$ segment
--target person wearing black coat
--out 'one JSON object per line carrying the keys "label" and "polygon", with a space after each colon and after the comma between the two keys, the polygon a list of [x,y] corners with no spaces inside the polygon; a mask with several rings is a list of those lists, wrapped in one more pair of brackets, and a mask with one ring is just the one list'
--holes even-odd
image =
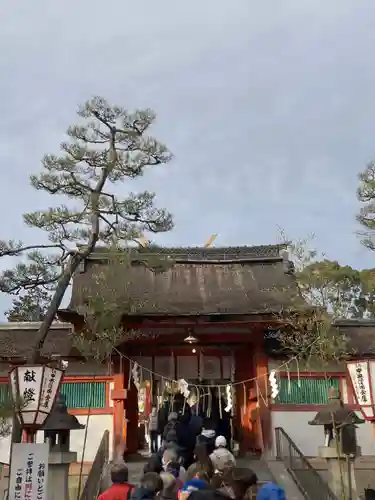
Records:
{"label": "person wearing black coat", "polygon": [[206,446],[207,454],[210,455],[215,450],[215,446],[216,432],[214,429],[214,423],[208,419],[203,422],[203,429],[201,433],[197,437],[196,443],[199,445],[203,444]]}
{"label": "person wearing black coat", "polygon": [[181,415],[178,423],[176,428],[177,436],[177,441],[179,448],[180,452],[180,456],[183,464],[186,469],[193,463],[194,459],[194,450],[196,442],[196,435],[193,431],[190,426],[190,421],[191,415],[187,412]]}

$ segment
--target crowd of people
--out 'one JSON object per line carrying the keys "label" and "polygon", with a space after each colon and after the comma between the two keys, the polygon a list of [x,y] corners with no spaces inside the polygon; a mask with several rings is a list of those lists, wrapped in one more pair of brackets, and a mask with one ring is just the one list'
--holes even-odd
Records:
{"label": "crowd of people", "polygon": [[[206,423],[199,426],[192,420],[191,415],[183,414],[178,417],[177,413],[171,412],[162,433],[157,427],[156,412],[152,410],[149,425],[152,453],[145,465],[139,484],[129,484],[128,469],[122,456],[118,456],[111,465],[110,473],[112,485],[98,497],[98,500],[175,500],[233,500],[285,500],[284,490],[276,484],[270,482],[258,488],[256,474],[250,469],[237,466],[236,460],[224,435],[219,435]],[[161,446],[157,450],[160,432],[162,439]]]}

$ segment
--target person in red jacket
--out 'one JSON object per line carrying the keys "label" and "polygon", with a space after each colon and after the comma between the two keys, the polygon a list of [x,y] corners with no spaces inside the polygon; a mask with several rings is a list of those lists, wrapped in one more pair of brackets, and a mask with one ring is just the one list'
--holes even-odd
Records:
{"label": "person in red jacket", "polygon": [[98,500],[130,500],[134,487],[132,484],[128,483],[128,469],[124,463],[116,464],[111,468],[111,476],[112,486],[109,488],[98,497]]}

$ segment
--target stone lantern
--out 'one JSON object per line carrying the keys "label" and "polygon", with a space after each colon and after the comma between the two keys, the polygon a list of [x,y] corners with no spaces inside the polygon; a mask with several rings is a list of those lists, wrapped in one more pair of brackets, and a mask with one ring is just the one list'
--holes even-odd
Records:
{"label": "stone lantern", "polygon": [[49,459],[48,500],[69,500],[69,489],[68,485],[69,471],[70,463],[77,461],[77,453],[70,450],[70,434],[71,430],[81,430],[86,427],[79,423],[78,419],[74,416],[68,413],[65,401],[65,397],[60,393],[57,398],[53,409],[42,429],[44,432],[44,442],[49,443],[50,450]]}
{"label": "stone lantern", "polygon": [[356,424],[364,423],[364,420],[359,418],[355,412],[349,408],[342,402],[339,391],[335,388],[330,388],[328,394],[328,401],[326,407],[317,413],[313,420],[309,422],[309,425],[320,425],[324,427],[324,436],[325,440],[324,445],[319,447],[319,456],[326,460],[328,469],[328,482],[331,489],[339,499],[341,499],[343,486],[345,490],[346,498],[352,499],[357,499],[358,495],[356,491],[356,487],[353,464],[355,457],[360,455],[360,449],[357,445],[356,434]]}

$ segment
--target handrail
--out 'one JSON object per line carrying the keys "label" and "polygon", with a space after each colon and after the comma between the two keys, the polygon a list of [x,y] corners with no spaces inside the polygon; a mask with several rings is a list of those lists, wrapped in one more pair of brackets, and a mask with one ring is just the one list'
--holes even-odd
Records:
{"label": "handrail", "polygon": [[109,432],[107,429],[103,434],[101,441],[96,454],[90,471],[87,478],[84,488],[80,497],[80,500],[96,500],[98,496],[101,482],[102,478],[103,470],[109,459]]}
{"label": "handrail", "polygon": [[316,470],[310,463],[299,448],[281,426],[275,428],[276,444],[276,455],[278,460],[282,460],[285,464],[289,472],[295,481],[301,492],[307,500],[338,500],[327,484]]}

